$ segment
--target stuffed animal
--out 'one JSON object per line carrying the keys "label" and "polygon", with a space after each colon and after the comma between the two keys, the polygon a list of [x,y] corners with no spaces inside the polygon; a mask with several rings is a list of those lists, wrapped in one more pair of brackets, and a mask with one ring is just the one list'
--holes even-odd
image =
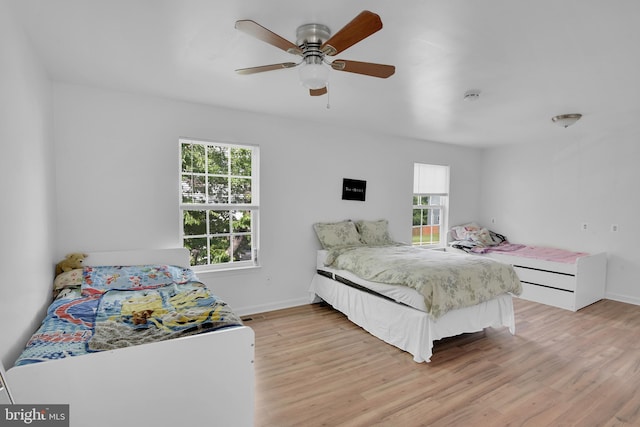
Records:
{"label": "stuffed animal", "polygon": [[150,317],[154,310],[148,309],[140,311],[133,311],[132,314],[132,321],[134,325],[142,325],[147,323],[147,319]]}
{"label": "stuffed animal", "polygon": [[64,272],[70,271],[74,269],[83,268],[83,261],[88,255],[81,253],[72,253],[67,255],[65,259],[59,262],[56,266],[56,276]]}

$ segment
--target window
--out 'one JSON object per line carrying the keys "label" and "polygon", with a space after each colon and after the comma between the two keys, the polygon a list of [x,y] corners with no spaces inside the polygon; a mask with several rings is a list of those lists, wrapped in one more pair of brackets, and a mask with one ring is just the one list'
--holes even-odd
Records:
{"label": "window", "polygon": [[412,236],[412,244],[417,245],[435,246],[444,247],[446,243],[446,232],[449,180],[449,167],[445,166],[414,163],[414,172],[413,209]]}
{"label": "window", "polygon": [[180,139],[180,206],[183,244],[190,252],[191,264],[195,270],[247,267],[257,265],[257,247],[259,205],[258,190],[259,148],[255,146],[230,144]]}

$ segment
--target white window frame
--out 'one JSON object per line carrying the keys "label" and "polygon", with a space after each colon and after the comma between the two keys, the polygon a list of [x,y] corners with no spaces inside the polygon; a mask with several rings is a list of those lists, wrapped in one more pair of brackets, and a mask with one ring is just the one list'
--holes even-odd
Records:
{"label": "white window frame", "polygon": [[[184,211],[229,212],[229,218],[230,224],[228,232],[217,234],[210,231],[210,222],[206,220],[206,233],[191,238],[207,238],[207,260],[211,253],[210,238],[228,236],[232,242],[234,236],[249,235],[251,239],[251,255],[249,260],[233,260],[233,256],[226,262],[196,265],[192,265],[192,269],[197,272],[250,268],[258,267],[259,235],[259,146],[247,144],[231,143],[189,138],[179,138],[179,182],[180,238],[184,245],[185,238],[189,238],[184,232]],[[215,174],[186,172],[182,170],[182,150],[183,144],[194,144],[206,146],[218,146],[228,148],[235,148],[250,149],[252,153],[251,160],[251,177],[237,177],[231,174],[230,166],[227,174]],[[251,179],[251,201],[247,203],[232,203],[232,195],[230,190],[227,203],[211,202],[207,201],[208,196],[204,194],[202,203],[183,203],[183,175],[197,175],[203,177],[205,181],[205,190],[208,185],[210,177],[219,177]],[[234,211],[249,211],[251,215],[251,229],[247,232],[237,232],[232,229],[232,217]],[[205,155],[205,171],[208,171],[207,164],[208,160]]]}
{"label": "white window frame", "polygon": [[[414,163],[414,178],[413,199],[418,199],[418,204],[413,204],[412,213],[412,244],[432,248],[445,248],[447,240],[449,189],[449,172],[450,170],[448,166],[419,163]],[[425,224],[413,225],[413,215],[417,209],[434,211],[439,209],[440,215],[440,219],[439,224]],[[433,244],[430,238],[425,244],[422,239],[424,226],[439,225],[439,240]],[[439,196],[439,203],[423,205],[421,201],[424,196],[429,196],[429,203],[432,196]],[[419,227],[419,240],[414,243],[414,230]],[[420,215],[421,221],[423,216]]]}

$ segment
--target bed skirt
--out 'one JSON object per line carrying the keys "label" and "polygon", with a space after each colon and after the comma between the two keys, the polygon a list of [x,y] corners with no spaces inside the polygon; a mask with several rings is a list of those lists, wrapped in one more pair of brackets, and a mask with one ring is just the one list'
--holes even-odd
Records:
{"label": "bed skirt", "polygon": [[515,318],[511,294],[503,294],[493,299],[474,306],[450,311],[434,321],[427,313],[408,306],[391,301],[374,294],[362,291],[318,274],[315,274],[310,287],[311,299],[320,298],[347,316],[349,320],[385,342],[412,354],[415,362],[429,362],[432,355],[433,342],[443,338],[482,330],[487,327],[507,327],[515,335]]}

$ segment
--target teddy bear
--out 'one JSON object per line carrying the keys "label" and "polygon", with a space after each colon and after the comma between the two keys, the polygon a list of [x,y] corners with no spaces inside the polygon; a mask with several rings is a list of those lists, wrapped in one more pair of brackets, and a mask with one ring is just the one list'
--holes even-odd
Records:
{"label": "teddy bear", "polygon": [[67,257],[56,265],[56,276],[64,272],[70,271],[74,269],[78,269],[83,267],[83,260],[88,256],[83,253],[72,253],[65,256]]}
{"label": "teddy bear", "polygon": [[142,325],[147,323],[147,319],[150,317],[154,310],[148,309],[140,311],[133,311],[132,314],[132,321],[134,325]]}

